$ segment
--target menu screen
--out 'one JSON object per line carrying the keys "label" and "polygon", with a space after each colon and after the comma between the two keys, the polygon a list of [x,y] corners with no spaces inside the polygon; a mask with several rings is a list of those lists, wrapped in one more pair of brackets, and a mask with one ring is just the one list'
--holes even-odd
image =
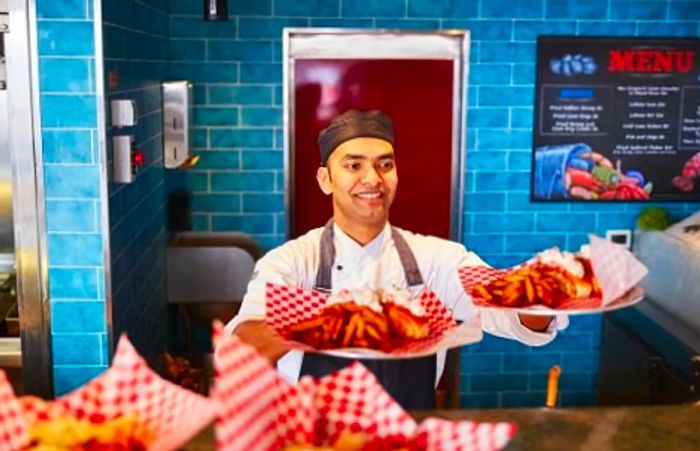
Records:
{"label": "menu screen", "polygon": [[531,198],[536,201],[559,200],[620,201],[687,201],[700,199],[700,64],[698,60],[700,40],[678,39],[539,37],[537,47],[537,70]]}

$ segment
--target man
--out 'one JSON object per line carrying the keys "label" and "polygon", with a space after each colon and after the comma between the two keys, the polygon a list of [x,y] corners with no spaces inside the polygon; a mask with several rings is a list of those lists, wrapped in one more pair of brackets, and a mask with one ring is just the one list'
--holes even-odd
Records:
{"label": "man", "polygon": [[[517,315],[509,313],[477,310],[461,286],[457,272],[458,267],[486,264],[460,244],[434,237],[419,235],[392,227],[388,221],[390,207],[395,196],[398,183],[396,161],[393,146],[393,127],[390,118],[381,112],[350,110],[334,119],[319,135],[321,165],[317,172],[317,180],[322,191],[333,198],[333,218],[325,227],[314,229],[270,252],[258,262],[240,311],[227,327],[243,341],[252,345],[273,363],[286,378],[296,380],[302,375],[322,376],[348,365],[349,360],[290,350],[290,344],[265,324],[265,283],[271,283],[330,291],[359,288],[405,287],[416,293],[427,287],[433,290],[458,320],[466,320],[480,315],[483,330],[492,334],[515,339],[531,345],[542,345],[552,340],[557,330],[569,324],[565,316],[558,322],[549,317]],[[378,378],[390,394],[407,409],[434,408],[434,387],[443,370],[445,354],[441,352],[437,357],[363,362]]]}

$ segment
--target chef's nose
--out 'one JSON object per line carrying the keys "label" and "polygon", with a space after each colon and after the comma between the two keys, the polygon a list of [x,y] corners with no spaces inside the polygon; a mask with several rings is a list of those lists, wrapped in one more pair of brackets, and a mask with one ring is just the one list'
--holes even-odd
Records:
{"label": "chef's nose", "polygon": [[371,185],[379,183],[382,180],[378,172],[374,166],[370,166],[364,173],[360,183]]}

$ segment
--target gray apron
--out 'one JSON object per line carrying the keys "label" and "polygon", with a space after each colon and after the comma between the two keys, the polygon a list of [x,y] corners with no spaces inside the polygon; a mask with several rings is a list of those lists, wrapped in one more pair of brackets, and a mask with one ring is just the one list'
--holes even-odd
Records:
{"label": "gray apron", "polygon": [[[435,409],[435,393],[434,386],[436,374],[436,356],[429,356],[420,358],[391,360],[357,359],[374,374],[389,394],[405,409]],[[335,250],[333,242],[333,220],[327,223],[321,236],[320,261],[315,286],[315,290],[330,292],[332,287],[331,269],[335,259]],[[321,377],[346,367],[355,360],[318,354],[313,354],[306,352],[301,365],[301,375],[310,375],[316,377]],[[414,255],[398,231],[392,227],[391,232],[409,286],[423,285],[423,280]]]}

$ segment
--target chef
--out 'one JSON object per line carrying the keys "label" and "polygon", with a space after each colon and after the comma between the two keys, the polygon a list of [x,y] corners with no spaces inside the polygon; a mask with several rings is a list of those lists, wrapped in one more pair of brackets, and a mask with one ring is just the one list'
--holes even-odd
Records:
{"label": "chef", "polygon": [[[333,217],[325,226],[315,229],[271,251],[258,261],[238,315],[228,323],[227,329],[252,346],[277,366],[284,378],[295,381],[302,375],[323,376],[348,365],[350,360],[292,350],[290,344],[265,323],[265,290],[268,283],[334,292],[342,289],[399,287],[418,293],[425,287],[432,289],[458,321],[479,318],[484,332],[535,346],[543,345],[554,339],[557,331],[569,325],[567,317],[530,316],[501,311],[477,310],[461,286],[457,271],[461,266],[486,265],[479,257],[458,243],[434,237],[417,234],[391,226],[388,214],[398,186],[397,162],[400,158],[400,150],[395,154],[392,120],[378,110],[368,111],[349,110],[335,118],[318,137],[321,161],[316,176],[320,189],[332,199]],[[375,375],[393,397],[406,409],[429,409],[435,407],[435,388],[444,368],[445,352],[434,356],[411,359],[361,361]],[[426,170],[430,160],[426,156]]]}

